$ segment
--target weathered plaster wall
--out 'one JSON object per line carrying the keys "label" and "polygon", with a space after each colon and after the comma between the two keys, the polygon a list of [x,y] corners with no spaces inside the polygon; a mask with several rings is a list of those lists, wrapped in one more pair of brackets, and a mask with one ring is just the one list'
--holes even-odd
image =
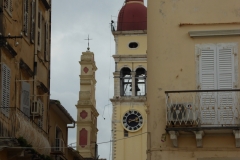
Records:
{"label": "weathered plaster wall", "polygon": [[[239,22],[240,12],[240,0],[231,0],[227,1],[221,0],[164,0],[152,0],[148,2],[148,56],[148,86],[147,90],[148,96],[148,106],[149,110],[148,119],[148,131],[151,132],[151,139],[148,144],[150,149],[148,159],[154,160],[187,159],[195,159],[203,157],[240,157],[238,150],[235,146],[235,141],[234,136],[231,132],[227,134],[223,133],[207,135],[203,136],[203,149],[197,149],[195,140],[193,133],[189,133],[189,137],[180,135],[178,140],[179,148],[173,148],[168,134],[165,142],[161,142],[161,136],[166,133],[165,129],[166,123],[166,113],[165,96],[164,91],[175,90],[193,90],[197,89],[197,82],[195,56],[195,45],[198,44],[237,43],[239,48],[240,40],[238,36],[225,36],[213,37],[191,38],[188,34],[189,31],[220,30],[228,30],[239,29],[239,24],[232,24],[232,22]],[[198,25],[187,25],[179,26],[180,23],[209,23]],[[227,24],[209,24],[211,23],[229,23]],[[231,154],[227,151],[230,150]],[[240,69],[238,65],[238,70]]]}

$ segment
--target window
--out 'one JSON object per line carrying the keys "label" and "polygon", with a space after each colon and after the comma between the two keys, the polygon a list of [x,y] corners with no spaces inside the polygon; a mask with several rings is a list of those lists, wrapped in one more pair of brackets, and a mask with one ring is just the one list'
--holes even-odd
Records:
{"label": "window", "polygon": [[138,43],[136,42],[130,42],[129,44],[129,48],[132,48],[133,49],[138,47]]}
{"label": "window", "polygon": [[12,16],[12,10],[13,12],[12,4],[12,0],[4,0],[4,7],[10,16]]}
{"label": "window", "polygon": [[1,97],[1,102],[2,100],[1,109],[2,113],[6,115],[7,116],[9,116],[10,99],[10,79],[11,81],[10,69],[7,65],[3,64],[2,65],[1,69],[2,67],[1,73],[2,71],[1,78],[1,83],[2,85],[1,90],[2,88]]}
{"label": "window", "polygon": [[143,68],[139,68],[136,70],[135,81],[135,93],[136,91],[135,95],[140,96],[142,96],[146,94],[146,70]]}
{"label": "window", "polygon": [[29,18],[28,19],[29,11],[29,1],[28,0],[24,0],[24,5],[23,3],[24,7],[23,16],[24,18],[23,23],[24,27],[23,25],[24,28],[23,28],[25,36],[28,36],[28,24],[29,26],[28,22]]}
{"label": "window", "polygon": [[121,92],[120,90],[121,96],[131,96],[132,94],[131,89],[132,85],[132,81],[131,70],[128,68],[125,67],[121,69],[120,74]]}
{"label": "window", "polygon": [[[237,56],[237,44],[233,43],[227,44],[218,44],[196,45],[196,51],[199,58],[199,89],[204,90],[211,90],[228,89],[230,90],[234,88],[234,85],[237,81],[235,74],[237,73],[237,62],[236,64]],[[204,93],[201,97],[201,101],[202,117],[203,123],[209,123],[210,120],[215,119],[215,124],[219,123],[223,119],[231,121],[231,123],[234,123],[234,119],[233,116],[235,107],[233,107],[235,99],[235,92],[214,92]]]}
{"label": "window", "polygon": [[31,39],[31,43],[34,43],[35,37],[35,21],[36,9],[36,5],[35,0],[33,0],[31,4],[31,29],[30,33]]}
{"label": "window", "polygon": [[21,109],[24,114],[29,117],[30,117],[30,84],[26,82],[22,82],[21,97]]}
{"label": "window", "polygon": [[41,51],[41,39],[42,41],[41,37],[42,23],[42,13],[40,10],[38,13],[38,24],[37,39],[37,43],[38,45],[37,50],[40,51]]}

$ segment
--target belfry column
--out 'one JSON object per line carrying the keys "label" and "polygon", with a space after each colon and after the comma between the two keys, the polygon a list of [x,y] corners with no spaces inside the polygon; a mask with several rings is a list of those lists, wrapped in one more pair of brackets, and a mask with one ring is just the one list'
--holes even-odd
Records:
{"label": "belfry column", "polygon": [[97,118],[99,114],[98,113],[96,109],[95,90],[96,79],[95,78],[95,73],[97,69],[94,59],[94,53],[89,51],[89,47],[87,51],[82,53],[80,63],[81,72],[80,77],[80,86],[79,99],[77,105],[76,104],[77,110],[77,135],[76,133],[77,139],[77,149],[81,154],[84,158],[92,159],[97,158],[95,157],[99,155],[95,155],[96,151],[97,133],[98,132],[97,125]]}
{"label": "belfry column", "polygon": [[135,85],[136,87],[135,82],[135,78],[136,72],[134,71],[131,72],[132,78],[132,96],[135,96],[136,92],[136,88]]}

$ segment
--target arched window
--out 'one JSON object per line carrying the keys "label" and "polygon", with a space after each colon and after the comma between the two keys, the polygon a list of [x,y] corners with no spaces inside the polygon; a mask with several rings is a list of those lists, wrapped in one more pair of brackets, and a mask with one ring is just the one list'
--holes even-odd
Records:
{"label": "arched window", "polygon": [[135,95],[138,96],[142,96],[146,95],[146,70],[143,68],[139,68],[136,70],[135,81]]}
{"label": "arched window", "polygon": [[121,96],[130,96],[132,95],[131,88],[132,81],[131,70],[128,68],[125,67],[121,69],[120,74],[120,92]]}

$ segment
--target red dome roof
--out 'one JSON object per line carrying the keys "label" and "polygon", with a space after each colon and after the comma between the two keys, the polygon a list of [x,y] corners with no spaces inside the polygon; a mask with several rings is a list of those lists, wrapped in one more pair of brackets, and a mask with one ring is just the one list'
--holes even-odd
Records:
{"label": "red dome roof", "polygon": [[122,31],[139,30],[146,30],[147,28],[147,9],[142,2],[144,1],[142,0],[126,0],[127,3],[123,6],[119,13],[118,18],[117,32],[118,31]]}

